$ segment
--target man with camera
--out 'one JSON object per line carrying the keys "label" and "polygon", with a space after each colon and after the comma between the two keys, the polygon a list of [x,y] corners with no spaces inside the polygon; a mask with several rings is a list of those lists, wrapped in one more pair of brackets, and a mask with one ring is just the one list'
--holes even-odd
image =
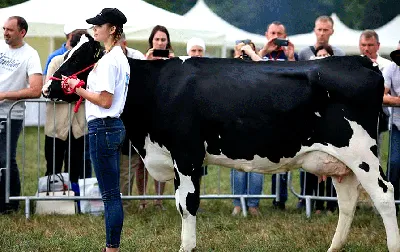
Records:
{"label": "man with camera", "polygon": [[258,61],[263,60],[258,56],[255,45],[251,40],[247,39],[243,40],[237,40],[236,43],[234,50],[234,58],[236,58],[246,60]]}
{"label": "man with camera", "polygon": [[[287,38],[286,28],[280,21],[275,21],[268,25],[265,35],[268,41],[264,46],[258,53],[261,60],[268,61],[270,60],[275,61],[298,61],[298,55],[294,51],[294,44],[290,42]],[[280,183],[279,190],[279,201],[274,199],[273,204],[276,208],[283,210],[285,209],[285,203],[288,197],[287,182],[287,172],[279,174]],[[277,178],[276,174],[272,174],[272,181],[271,190],[272,194],[276,194],[276,184]]]}
{"label": "man with camera", "polygon": [[294,45],[288,40],[285,27],[280,21],[275,21],[268,25],[265,35],[268,41],[261,50],[260,50],[258,54],[263,60],[282,61],[297,61],[298,57],[294,50]]}

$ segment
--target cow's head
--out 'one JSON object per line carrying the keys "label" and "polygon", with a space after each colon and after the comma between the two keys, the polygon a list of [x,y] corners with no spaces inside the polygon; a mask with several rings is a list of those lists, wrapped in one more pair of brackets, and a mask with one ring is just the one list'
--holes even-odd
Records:
{"label": "cow's head", "polygon": [[[77,101],[79,98],[79,96],[75,94],[66,95],[62,89],[61,81],[62,75],[66,76],[70,76],[75,74],[92,65],[98,61],[103,55],[103,49],[99,42],[95,41],[91,36],[87,34],[83,34],[80,39],[79,43],[65,55],[65,60],[59,68],[53,75],[54,79],[48,80],[43,87],[42,92],[45,97],[48,98],[63,100],[68,102]],[[89,73],[91,69],[85,71],[78,74],[77,77],[81,80],[86,82]]]}

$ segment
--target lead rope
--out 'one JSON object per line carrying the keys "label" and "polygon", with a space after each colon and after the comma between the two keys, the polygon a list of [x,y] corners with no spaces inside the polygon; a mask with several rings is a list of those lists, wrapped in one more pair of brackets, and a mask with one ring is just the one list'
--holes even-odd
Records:
{"label": "lead rope", "polygon": [[[76,88],[84,87],[85,83],[82,79],[73,89],[69,86],[68,81],[70,79],[77,79],[77,75],[86,71],[94,67],[96,63],[95,63],[91,65],[78,72],[71,75],[67,77],[63,80],[59,78],[52,76],[51,75],[50,80],[56,80],[61,81],[61,86],[64,93],[64,94],[68,95],[73,94],[76,92]],[[80,95],[80,97],[76,104],[75,103],[74,112],[77,113],[81,104],[83,100],[83,99]]]}

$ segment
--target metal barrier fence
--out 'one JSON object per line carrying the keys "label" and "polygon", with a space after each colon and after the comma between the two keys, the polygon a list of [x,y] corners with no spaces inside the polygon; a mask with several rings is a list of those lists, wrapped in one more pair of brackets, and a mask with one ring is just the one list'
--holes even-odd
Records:
{"label": "metal barrier fence", "polygon": [[[31,201],[36,201],[49,200],[53,201],[66,200],[101,200],[101,197],[92,197],[86,196],[84,192],[79,196],[53,196],[41,197],[34,195],[26,195],[24,191],[26,175],[27,169],[34,167],[34,164],[26,164],[27,155],[32,156],[32,153],[26,153],[26,147],[36,145],[36,182],[34,185],[38,186],[39,178],[44,176],[44,172],[40,169],[44,162],[42,153],[44,149],[41,144],[44,138],[43,128],[39,123],[35,126],[38,131],[35,144],[32,139],[26,140],[26,135],[25,124],[23,127],[19,142],[20,142],[21,161],[19,166],[21,181],[21,196],[10,196],[10,148],[7,149],[6,167],[1,169],[6,169],[6,189],[5,194],[6,202],[13,201],[25,201],[25,212],[26,218],[29,218],[31,213]],[[215,187],[211,188],[212,193],[207,192],[207,183],[203,181],[201,185],[201,199],[240,199],[243,215],[247,217],[246,203],[246,199],[254,198],[265,199],[273,199],[280,203],[280,198],[279,193],[275,194],[264,193],[265,185],[260,195],[250,194],[247,188],[247,193],[241,194],[224,193],[221,189],[221,171],[218,167],[218,183]],[[287,181],[290,191],[299,199],[304,199],[307,218],[311,216],[313,200],[337,201],[337,198],[332,195],[323,196],[319,194],[319,187],[314,195],[306,195],[299,193],[294,189],[292,173],[288,172],[288,181]],[[122,195],[122,200],[143,200],[166,199],[175,199],[174,194],[162,195],[153,195],[145,193],[142,195]],[[24,102],[38,104],[37,114],[38,122],[42,116],[42,112],[39,104],[45,103],[48,106],[52,106],[55,114],[56,112],[56,104],[65,102],[56,102],[39,99],[29,99],[15,102],[11,110],[16,104]],[[6,122],[7,142],[7,146],[10,146],[11,133],[10,112]],[[276,185],[276,192],[280,192],[280,174],[277,174]],[[67,170],[70,175],[71,170],[70,162],[68,162]],[[70,112],[67,119],[71,121],[72,116]],[[69,151],[71,148],[70,139],[68,145]],[[131,158],[129,158],[129,167],[131,167]],[[53,158],[53,174],[55,164]],[[4,179],[0,172],[0,180]],[[70,127],[68,134],[72,134]],[[54,145],[53,146],[53,155],[55,154]],[[392,124],[393,117],[389,120]],[[71,105],[69,105],[69,111],[71,111]],[[72,157],[68,155],[68,161]],[[271,178],[267,174],[266,178]],[[84,178],[85,174],[86,169],[84,169]],[[387,168],[390,169],[390,163]],[[396,201],[397,205],[400,201]],[[85,139],[84,144],[87,144]],[[134,184],[134,181],[129,182]],[[304,190],[306,185],[304,183]],[[56,123],[54,118],[54,124]]]}
{"label": "metal barrier fence", "polygon": [[[39,122],[35,127],[37,133],[35,143],[33,139],[27,139],[26,128],[24,124],[21,134],[19,138],[19,147],[21,154],[19,165],[20,176],[21,180],[21,196],[10,196],[10,148],[7,149],[6,167],[1,169],[6,169],[6,174],[5,179],[6,189],[5,194],[6,202],[13,201],[25,201],[25,212],[26,218],[29,218],[31,213],[31,201],[51,201],[74,200],[101,200],[101,197],[92,197],[86,196],[84,192],[79,196],[52,196],[40,197],[36,195],[27,195],[30,194],[36,194],[31,192],[25,193],[24,188],[26,188],[29,179],[33,179],[27,177],[28,170],[36,169],[36,178],[34,183],[31,182],[29,186],[32,188],[32,183],[35,187],[34,193],[38,191],[39,178],[44,176],[45,172],[41,167],[46,166],[43,154],[44,130]],[[275,199],[279,202],[279,195],[264,193],[265,186],[260,195],[250,195],[248,189],[246,194],[235,194],[222,192],[221,187],[221,169],[218,167],[218,184],[211,190],[216,192],[212,193],[207,192],[206,177],[202,183],[200,199],[240,199],[243,215],[247,217],[246,203],[246,199],[252,198],[269,199]],[[56,113],[56,104],[66,104],[63,102],[57,102],[40,99],[28,99],[15,102],[10,111],[8,116],[6,125],[7,141],[7,146],[10,146],[11,132],[11,124],[10,113],[14,106],[19,103],[30,103],[37,104],[38,108],[36,111],[38,120],[42,117],[42,112],[39,105],[43,103],[53,108],[53,113]],[[165,199],[170,200],[175,198],[174,194],[157,195],[157,194],[152,195],[145,192],[143,195],[122,195],[122,200],[146,200]],[[34,154],[37,164],[26,163],[28,155],[31,159]],[[277,173],[276,192],[279,192],[280,183],[279,176]],[[32,151],[37,153],[27,153],[28,146],[36,150]],[[68,162],[68,168],[63,167],[71,174],[70,162]],[[69,113],[67,121],[71,121],[72,115]],[[55,163],[53,158],[53,175],[55,172]],[[69,140],[68,149],[71,150],[71,140]],[[68,155],[66,160],[71,160],[72,156]],[[53,156],[55,153],[55,147],[53,144]],[[69,104],[69,111],[71,111],[71,104]],[[68,134],[72,134],[70,127]],[[56,123],[54,117],[54,125]],[[267,174],[266,177],[271,178]],[[129,163],[131,159],[129,156]],[[130,183],[134,183],[132,180]],[[36,148],[31,147],[36,146]]]}

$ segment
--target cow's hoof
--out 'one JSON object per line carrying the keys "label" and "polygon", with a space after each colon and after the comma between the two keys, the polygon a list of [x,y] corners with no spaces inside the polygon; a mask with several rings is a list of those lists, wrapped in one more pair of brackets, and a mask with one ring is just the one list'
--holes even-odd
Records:
{"label": "cow's hoof", "polygon": [[329,248],[327,252],[338,252],[341,250],[339,249]]}
{"label": "cow's hoof", "polygon": [[182,245],[179,250],[179,252],[195,252],[196,250],[196,248],[191,249],[187,250],[184,249]]}

